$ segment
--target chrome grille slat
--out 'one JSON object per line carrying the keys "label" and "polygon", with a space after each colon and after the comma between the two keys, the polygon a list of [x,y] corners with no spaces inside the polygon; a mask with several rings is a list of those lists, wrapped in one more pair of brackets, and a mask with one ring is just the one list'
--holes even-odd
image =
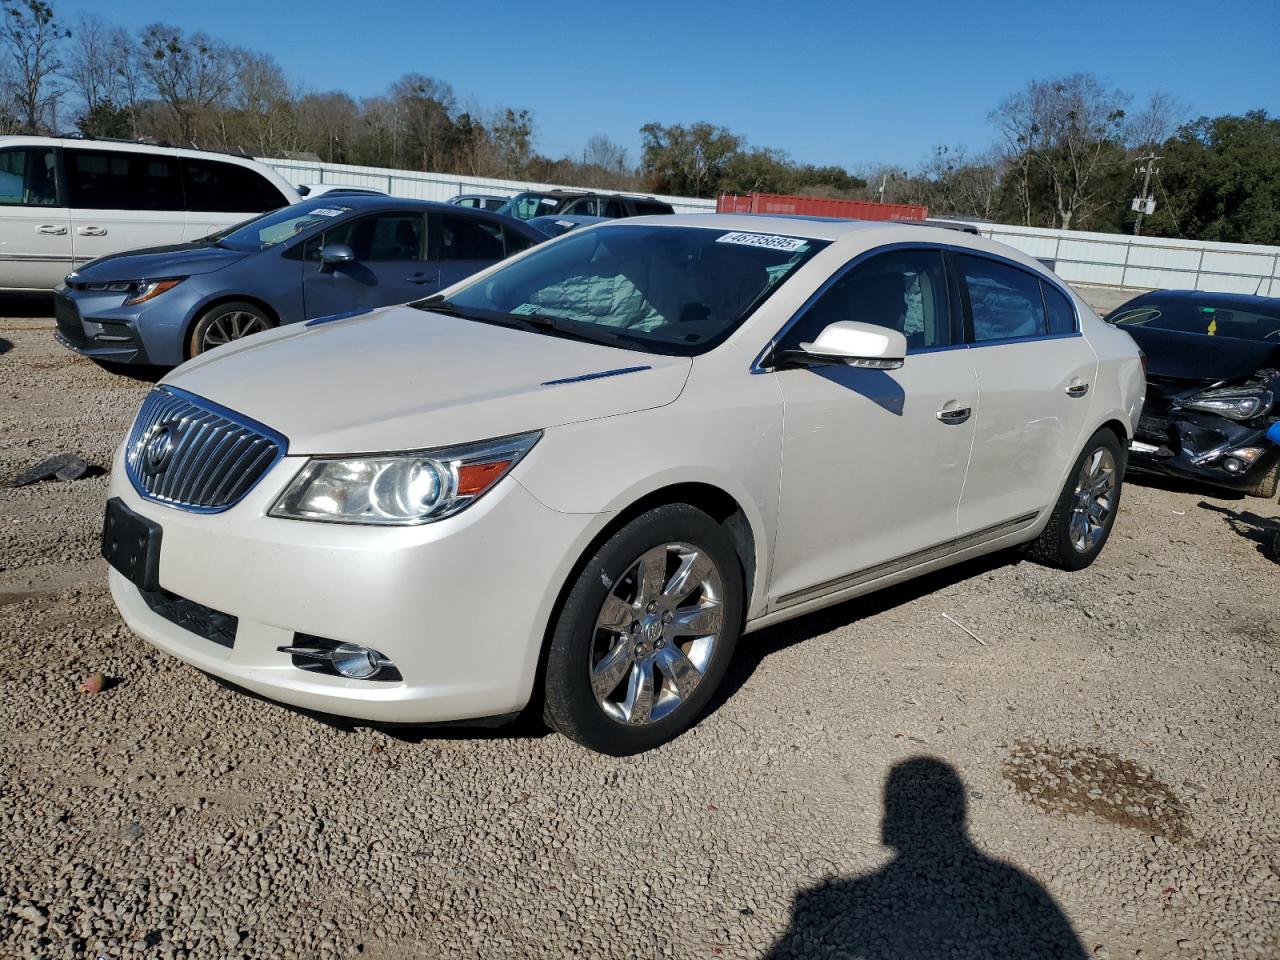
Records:
{"label": "chrome grille slat", "polygon": [[[286,438],[261,425],[173,387],[163,386],[154,389],[142,404],[126,443],[125,462],[130,481],[142,496],[177,507],[204,512],[223,511],[241,500],[287,450]],[[161,450],[166,430],[172,439],[166,452]]]}

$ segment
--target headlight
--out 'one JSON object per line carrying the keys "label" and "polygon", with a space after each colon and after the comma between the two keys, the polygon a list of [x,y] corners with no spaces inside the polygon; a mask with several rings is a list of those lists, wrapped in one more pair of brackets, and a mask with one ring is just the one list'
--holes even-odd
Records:
{"label": "headlight", "polygon": [[1214,413],[1234,420],[1245,421],[1262,415],[1273,405],[1273,397],[1270,392],[1244,389],[1207,390],[1180,404],[1185,409]]}
{"label": "headlight", "polygon": [[269,516],[293,519],[371,525],[417,525],[456,514],[480,498],[514,467],[542,435],[539,431],[489,441],[446,448],[389,455],[310,459],[271,508]]}
{"label": "headlight", "polygon": [[151,299],[171,289],[182,282],[185,278],[173,278],[164,280],[146,281],[134,284],[128,286],[134,291],[132,295],[124,301],[124,305],[135,305]]}

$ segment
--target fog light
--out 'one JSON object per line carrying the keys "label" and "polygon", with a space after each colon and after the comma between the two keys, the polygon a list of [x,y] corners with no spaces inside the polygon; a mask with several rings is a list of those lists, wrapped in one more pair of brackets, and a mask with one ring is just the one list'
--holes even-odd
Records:
{"label": "fog light", "polygon": [[1228,472],[1234,474],[1238,474],[1244,471],[1248,465],[1244,461],[1232,456],[1230,456],[1224,459],[1222,466]]}
{"label": "fog light", "polygon": [[341,675],[356,679],[369,679],[376,675],[389,661],[376,651],[356,644],[344,643],[333,649],[330,658],[334,669]]}

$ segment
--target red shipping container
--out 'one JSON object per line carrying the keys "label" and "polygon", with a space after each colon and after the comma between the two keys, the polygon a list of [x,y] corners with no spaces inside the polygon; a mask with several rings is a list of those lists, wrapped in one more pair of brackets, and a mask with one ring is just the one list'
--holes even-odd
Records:
{"label": "red shipping container", "polygon": [[752,193],[744,196],[721,194],[717,201],[717,213],[744,213],[832,217],[844,219],[879,220],[925,220],[929,209],[923,205],[881,203],[869,201],[823,198],[817,197]]}

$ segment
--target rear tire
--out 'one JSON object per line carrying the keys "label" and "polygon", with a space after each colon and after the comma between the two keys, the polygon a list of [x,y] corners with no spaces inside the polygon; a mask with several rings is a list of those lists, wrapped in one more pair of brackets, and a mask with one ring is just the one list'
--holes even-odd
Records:
{"label": "rear tire", "polygon": [[672,739],[695,723],[724,677],[743,621],[744,592],[742,568],[730,536],[711,517],[687,504],[671,504],[644,513],[613,534],[588,560],[572,585],[551,635],[544,684],[544,718],[552,728],[594,751],[617,756],[645,751]]}
{"label": "rear tire", "polygon": [[1109,537],[1118,511],[1126,457],[1120,442],[1111,430],[1103,428],[1090,437],[1068,475],[1068,479],[1043,531],[1027,548],[1028,555],[1037,562],[1068,571],[1083,569],[1094,561]]}
{"label": "rear tire", "polygon": [[205,311],[192,326],[188,339],[187,348],[188,357],[194,357],[213,348],[274,327],[276,323],[263,309],[251,303],[239,301],[227,301],[216,305]]}

